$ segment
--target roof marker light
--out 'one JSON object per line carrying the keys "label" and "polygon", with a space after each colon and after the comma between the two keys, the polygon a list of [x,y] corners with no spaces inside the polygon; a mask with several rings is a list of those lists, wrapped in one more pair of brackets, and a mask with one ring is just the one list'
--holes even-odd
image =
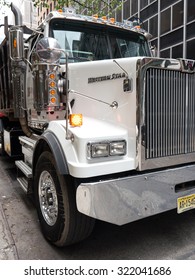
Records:
{"label": "roof marker light", "polygon": [[114,24],[115,22],[115,18],[110,18],[109,20],[111,24]]}
{"label": "roof marker light", "polygon": [[98,18],[98,14],[94,14],[92,17],[97,20]]}

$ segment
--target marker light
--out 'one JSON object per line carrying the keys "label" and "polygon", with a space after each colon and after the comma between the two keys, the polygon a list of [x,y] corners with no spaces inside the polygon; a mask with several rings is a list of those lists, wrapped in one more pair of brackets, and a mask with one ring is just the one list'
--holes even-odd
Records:
{"label": "marker light", "polygon": [[98,14],[95,14],[92,16],[94,19],[98,19]]}
{"label": "marker light", "polygon": [[17,41],[16,37],[13,41],[13,47],[16,48],[17,48]]}
{"label": "marker light", "polygon": [[54,78],[55,80],[55,74],[53,73],[52,72],[49,76],[49,78],[53,80]]}
{"label": "marker light", "polygon": [[83,118],[82,114],[70,114],[69,119],[70,125],[74,127],[78,126],[82,126],[83,122]]}
{"label": "marker light", "polygon": [[55,95],[56,94],[56,90],[55,89],[51,89],[49,93],[52,95]]}
{"label": "marker light", "polygon": [[50,99],[51,103],[55,103],[56,102],[56,98],[54,97],[53,97]]}
{"label": "marker light", "polygon": [[54,87],[56,87],[56,83],[53,81],[52,80],[49,84],[49,86],[53,88]]}
{"label": "marker light", "polygon": [[111,24],[114,24],[115,22],[115,18],[110,18],[110,20],[109,20]]}
{"label": "marker light", "polygon": [[102,16],[102,20],[106,21],[107,19],[107,17],[106,16]]}

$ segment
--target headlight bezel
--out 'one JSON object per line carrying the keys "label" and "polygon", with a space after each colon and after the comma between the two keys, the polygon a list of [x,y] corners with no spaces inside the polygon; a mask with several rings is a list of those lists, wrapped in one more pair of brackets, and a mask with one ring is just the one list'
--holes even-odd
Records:
{"label": "headlight bezel", "polygon": [[125,156],[127,152],[127,144],[126,140],[113,140],[111,141],[106,141],[92,142],[88,142],[87,145],[87,159],[92,160],[103,158],[118,157]]}

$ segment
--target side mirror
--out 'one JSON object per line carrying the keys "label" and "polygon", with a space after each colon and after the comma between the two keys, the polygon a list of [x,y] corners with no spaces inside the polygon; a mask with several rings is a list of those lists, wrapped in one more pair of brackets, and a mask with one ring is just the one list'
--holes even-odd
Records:
{"label": "side mirror", "polygon": [[157,57],[157,50],[156,46],[151,46],[151,51],[152,57]]}
{"label": "side mirror", "polygon": [[62,51],[60,46],[57,40],[53,38],[49,37],[47,38],[43,38],[37,43],[36,50],[38,56],[40,60],[42,60],[49,63],[54,63],[58,61],[60,59]]}

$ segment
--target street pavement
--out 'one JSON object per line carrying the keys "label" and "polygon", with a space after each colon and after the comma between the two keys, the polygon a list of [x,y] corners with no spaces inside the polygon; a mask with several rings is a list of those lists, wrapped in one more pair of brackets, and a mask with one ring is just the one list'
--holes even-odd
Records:
{"label": "street pavement", "polygon": [[[4,157],[0,157],[0,260],[16,260],[18,259],[22,260],[35,259],[55,259],[55,253],[57,249],[54,245],[51,251],[52,246],[44,238],[41,232],[36,210],[31,200],[26,195],[20,187],[16,179],[16,169],[13,160],[6,156]],[[62,257],[57,256],[57,260]]]}
{"label": "street pavement", "polygon": [[11,260],[18,259],[17,251],[13,240],[12,235],[10,231],[9,226],[7,222],[5,214],[1,204],[0,205],[0,260]]}
{"label": "street pavement", "polygon": [[[18,259],[17,251],[15,246],[14,242],[6,217],[2,204],[2,200],[6,197],[5,196],[2,192],[1,194],[0,205],[0,260]],[[10,183],[3,169],[2,170],[2,165],[0,165],[0,190],[2,189],[2,185],[4,187]]]}

